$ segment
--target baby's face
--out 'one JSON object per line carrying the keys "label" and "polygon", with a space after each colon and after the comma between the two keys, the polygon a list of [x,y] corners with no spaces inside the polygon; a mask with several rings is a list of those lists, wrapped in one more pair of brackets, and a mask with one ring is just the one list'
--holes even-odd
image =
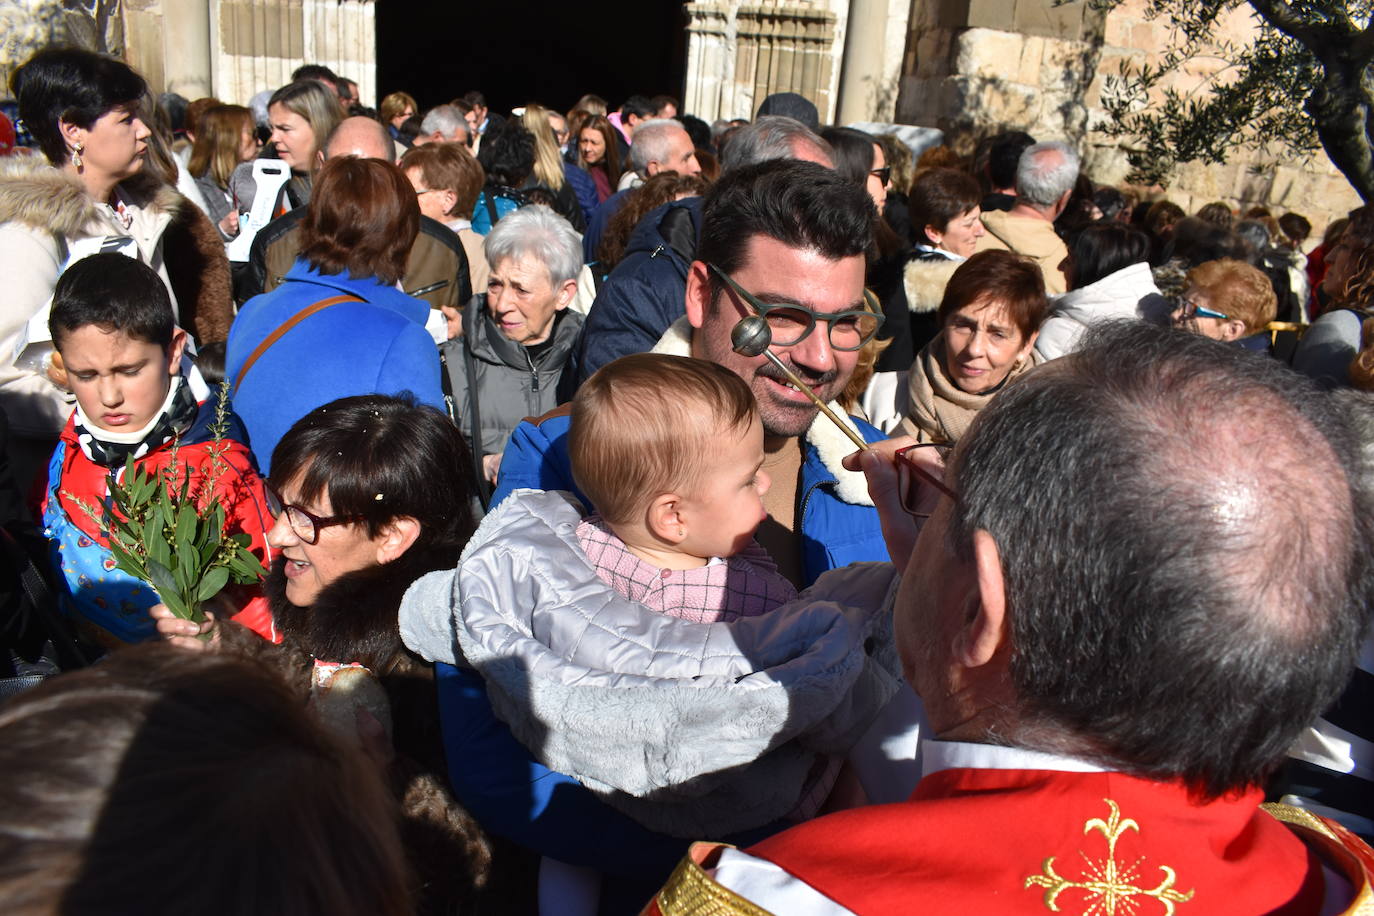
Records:
{"label": "baby's face", "polygon": [[715,440],[691,496],[682,500],[681,509],[687,532],[686,538],[678,547],[679,551],[701,558],[734,556],[745,548],[766,516],[762,498],[770,483],[768,476],[761,470],[764,457],[762,424],[756,415],[743,433],[735,430],[723,431]]}

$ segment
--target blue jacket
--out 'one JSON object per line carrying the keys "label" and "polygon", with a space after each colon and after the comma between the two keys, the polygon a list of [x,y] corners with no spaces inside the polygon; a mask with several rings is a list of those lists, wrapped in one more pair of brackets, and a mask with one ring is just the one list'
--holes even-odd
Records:
{"label": "blue jacket", "polygon": [[693,197],[663,205],[645,216],[636,226],[627,245],[625,255],[600,290],[588,314],[579,361],[580,382],[619,356],[650,351],[670,325],[685,314],[686,281],[700,228],[701,198]]}
{"label": "blue jacket", "polygon": [[595,182],[592,177],[582,168],[572,163],[564,161],[563,166],[565,179],[572,188],[584,217],[584,222],[589,224],[599,204]]}
{"label": "blue jacket", "polygon": [[430,307],[373,277],[354,279],[347,272],[325,276],[298,259],[277,289],[249,300],[235,319],[228,338],[225,365],[226,379],[232,386],[249,356],[268,335],[309,305],[339,295],[351,295],[364,301],[336,304],[299,322],[262,354],[233,393],[233,406],[247,428],[249,443],[265,475],[269,474],[272,450],[294,423],[312,410],[338,398],[366,394],[398,394],[409,390],[419,402],[445,411],[437,346],[424,326]]}

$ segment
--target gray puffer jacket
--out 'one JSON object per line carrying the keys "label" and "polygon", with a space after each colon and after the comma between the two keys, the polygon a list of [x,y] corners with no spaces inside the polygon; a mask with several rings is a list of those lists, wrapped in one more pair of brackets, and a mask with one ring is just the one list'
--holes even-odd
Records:
{"label": "gray puffer jacket", "polygon": [[[530,349],[503,336],[486,307],[486,294],[475,295],[463,312],[464,335],[446,342],[443,348],[460,430],[468,440],[479,468],[482,455],[502,453],[513,430],[525,417],[537,417],[570,399],[574,390],[572,373],[564,371],[579,344],[585,317],[567,308],[557,313],[547,346]],[[465,350],[471,353],[477,390],[477,412],[480,418],[480,442],[473,440],[473,402]]]}
{"label": "gray puffer jacket", "polygon": [[428,660],[472,667],[485,678],[494,712],[545,766],[574,777],[651,830],[683,837],[716,836],[768,824],[795,808],[817,755],[844,755],[903,684],[891,634],[891,604],[898,580],[891,564],[857,564],[825,573],[795,600],[761,616],[704,625],[658,614],[619,595],[599,579],[576,540],[580,509],[567,493],[517,490],[486,518],[465,550],[458,569],[426,574],[407,591],[400,612],[400,630],[407,647]]}

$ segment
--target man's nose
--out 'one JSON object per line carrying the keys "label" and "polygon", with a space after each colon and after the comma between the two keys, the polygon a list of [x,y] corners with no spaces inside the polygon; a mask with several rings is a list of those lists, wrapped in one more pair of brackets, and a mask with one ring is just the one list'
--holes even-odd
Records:
{"label": "man's nose", "polygon": [[98,392],[102,406],[113,407],[122,404],[122,387],[116,377],[112,375],[98,379]]}
{"label": "man's nose", "polygon": [[828,322],[817,321],[810,333],[802,340],[788,348],[790,358],[795,365],[811,370],[815,375],[831,371],[835,364],[834,352],[829,340],[830,326]]}

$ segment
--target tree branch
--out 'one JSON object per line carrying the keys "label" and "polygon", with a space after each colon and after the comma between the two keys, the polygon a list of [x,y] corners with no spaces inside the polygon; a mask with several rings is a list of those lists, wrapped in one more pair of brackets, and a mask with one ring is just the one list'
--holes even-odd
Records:
{"label": "tree branch", "polygon": [[1267,22],[1275,28],[1301,42],[1308,47],[1332,40],[1335,36],[1331,34],[1334,30],[1333,26],[1319,25],[1296,12],[1286,0],[1248,0],[1250,6]]}

